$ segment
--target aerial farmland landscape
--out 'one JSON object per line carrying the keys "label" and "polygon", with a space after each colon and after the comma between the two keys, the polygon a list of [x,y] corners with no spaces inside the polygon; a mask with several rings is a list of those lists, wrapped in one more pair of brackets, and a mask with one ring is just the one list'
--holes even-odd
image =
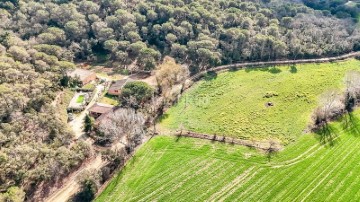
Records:
{"label": "aerial farmland landscape", "polygon": [[2,0],[0,7],[0,202],[66,202],[229,201],[360,201],[360,1],[336,0],[91,0]]}

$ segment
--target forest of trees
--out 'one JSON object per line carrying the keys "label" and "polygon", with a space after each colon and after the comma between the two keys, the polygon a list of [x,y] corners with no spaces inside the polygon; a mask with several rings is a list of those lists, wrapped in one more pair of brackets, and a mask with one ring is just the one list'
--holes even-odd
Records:
{"label": "forest of trees", "polygon": [[[59,81],[63,72],[68,68],[72,68],[75,64],[68,62],[59,60],[58,56],[53,56],[39,50],[36,50],[36,46],[31,41],[23,40],[16,35],[11,33],[7,33],[0,36],[0,84],[0,191],[5,193],[0,195],[0,202],[4,198],[9,201],[16,201],[13,197],[25,196],[24,191],[28,194],[30,194],[40,187],[47,187],[47,183],[55,182],[65,176],[73,169],[79,165],[89,154],[89,149],[87,145],[81,142],[74,144],[70,144],[73,136],[71,131],[61,119],[57,110],[51,103],[56,95],[56,92],[60,90]],[[17,190],[17,194],[11,194],[11,190]],[[21,187],[22,190],[17,189]]]}
{"label": "forest of trees", "polygon": [[359,0],[350,1],[348,0],[303,0],[304,4],[310,7],[319,10],[323,10],[324,15],[329,15],[331,14],[336,16],[337,17],[342,18],[346,18],[350,17],[355,19],[356,20],[357,20],[360,10],[360,4]]}
{"label": "forest of trees", "polygon": [[[0,3],[1,29],[15,32],[20,38],[31,41],[34,45],[34,49],[56,56],[63,60],[82,60],[91,61],[106,55],[108,59],[116,62],[116,67],[121,68],[143,69],[150,70],[166,55],[173,56],[179,63],[187,63],[191,68],[192,72],[217,65],[249,60],[271,60],[283,58],[300,58],[319,57],[325,55],[334,55],[359,49],[359,31],[351,18],[339,19],[323,12],[314,10],[302,4],[291,1],[275,0],[271,1],[249,0],[157,0],[151,1],[129,0],[100,0],[94,1],[78,0],[74,1],[62,0],[52,0],[28,1],[12,0]],[[319,1],[313,1],[312,7],[316,8],[323,4]],[[330,2],[329,6],[337,5]]]}
{"label": "forest of trees", "polygon": [[[166,90],[177,82],[159,80],[159,78],[173,78],[166,74],[168,68],[175,67],[178,76],[174,77],[178,80],[189,74],[218,65],[246,61],[307,58],[336,55],[360,49],[360,32],[356,25],[355,15],[345,16],[334,10],[334,4],[329,3],[327,7],[317,7],[323,2],[319,0],[310,5],[309,1],[260,0],[73,0],[2,0],[0,4],[0,199],[13,200],[12,197],[29,197],[38,189],[45,187],[68,173],[90,155],[87,145],[81,142],[71,143],[72,133],[58,115],[51,103],[61,89],[60,81],[68,70],[74,68],[76,62],[84,61],[89,63],[107,60],[118,70],[152,70],[167,56],[171,56],[176,61],[168,60],[168,65],[163,65],[157,76],[158,82],[164,95],[169,96]],[[189,69],[185,70],[175,64],[185,64]],[[112,132],[110,126],[105,132]]]}

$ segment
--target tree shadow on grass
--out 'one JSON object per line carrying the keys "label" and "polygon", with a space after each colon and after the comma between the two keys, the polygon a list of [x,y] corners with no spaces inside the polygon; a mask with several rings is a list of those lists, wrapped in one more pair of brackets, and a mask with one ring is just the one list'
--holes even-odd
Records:
{"label": "tree shadow on grass", "polygon": [[277,74],[282,72],[283,71],[279,68],[277,67],[273,67],[269,69],[269,72],[273,74]]}
{"label": "tree shadow on grass", "polygon": [[138,160],[137,156],[136,155],[132,155],[131,159],[132,158],[130,161],[128,165],[130,166],[134,166],[135,164]]}
{"label": "tree shadow on grass", "polygon": [[289,69],[290,73],[294,74],[297,73],[298,70],[297,69],[295,64],[294,64],[290,66],[290,71]]}
{"label": "tree shadow on grass", "polygon": [[342,120],[342,126],[345,131],[356,137],[360,137],[360,119],[357,117],[352,114],[354,113],[348,113],[343,116],[341,122]]}
{"label": "tree shadow on grass", "polygon": [[167,113],[163,114],[162,115],[158,117],[157,122],[160,123],[164,120],[168,118],[169,116],[169,114],[165,114]]}
{"label": "tree shadow on grass", "polygon": [[232,72],[236,72],[242,69],[242,67],[232,67],[227,71]]}
{"label": "tree shadow on grass", "polygon": [[335,128],[329,124],[327,122],[326,124],[315,132],[317,135],[318,141],[319,139],[320,144],[324,145],[328,145],[328,146],[332,147],[338,142],[338,138],[339,136]]}
{"label": "tree shadow on grass", "polygon": [[213,80],[217,78],[217,73],[213,71],[210,71],[206,73],[203,77],[203,78],[205,81],[209,81]]}
{"label": "tree shadow on grass", "polygon": [[248,72],[255,71],[262,71],[267,72],[265,71],[269,72],[273,74],[277,74],[282,72],[283,71],[279,68],[275,66],[264,66],[262,67],[249,67],[245,69],[245,72],[250,73]]}
{"label": "tree shadow on grass", "polygon": [[269,66],[265,66],[263,67],[249,67],[245,68],[245,72],[250,73],[248,72],[257,71],[263,71],[264,72],[269,71],[270,67],[269,69]]}
{"label": "tree shadow on grass", "polygon": [[175,142],[179,142],[180,140],[180,138],[181,140],[183,136],[181,134],[177,134],[176,137]]}

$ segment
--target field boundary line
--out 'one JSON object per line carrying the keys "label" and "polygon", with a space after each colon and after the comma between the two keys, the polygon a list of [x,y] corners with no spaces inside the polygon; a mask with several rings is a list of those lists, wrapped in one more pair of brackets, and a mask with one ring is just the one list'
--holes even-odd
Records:
{"label": "field boundary line", "polygon": [[[260,141],[250,140],[238,139],[218,134],[212,134],[214,135],[209,134],[199,133],[187,130],[183,130],[179,132],[175,132],[176,137],[187,137],[201,139],[209,140],[224,143],[239,145],[256,148],[261,150],[265,150],[269,149],[270,145],[269,141]],[[283,147],[279,142],[275,142],[273,146],[275,150],[279,151],[283,149]]]}

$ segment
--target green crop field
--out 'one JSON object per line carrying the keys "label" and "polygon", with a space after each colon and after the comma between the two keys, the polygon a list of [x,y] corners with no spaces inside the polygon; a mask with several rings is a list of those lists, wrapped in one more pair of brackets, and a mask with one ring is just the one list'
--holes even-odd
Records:
{"label": "green crop field", "polygon": [[269,161],[266,155],[245,147],[189,138],[178,138],[171,136],[160,136],[151,140],[141,148],[127,165],[124,170],[114,177],[108,186],[97,199],[98,202],[107,201],[352,201],[360,198],[360,133],[359,110],[353,114],[347,115],[341,121],[331,124],[322,136],[311,134],[303,135],[294,143],[289,144],[284,151],[279,152]]}
{"label": "green crop field", "polygon": [[[353,69],[360,70],[360,60],[349,60],[343,62],[315,64],[306,64],[302,65],[249,69],[223,73],[205,79],[197,83],[184,94],[177,105],[168,110],[161,123],[162,128],[173,130],[183,128],[197,132],[224,135],[237,138],[261,140],[276,139],[286,144],[297,139],[303,132],[311,121],[311,114],[318,104],[319,96],[327,90],[337,89],[341,91],[344,86],[344,77],[346,72]],[[270,102],[273,106],[265,106]]]}

